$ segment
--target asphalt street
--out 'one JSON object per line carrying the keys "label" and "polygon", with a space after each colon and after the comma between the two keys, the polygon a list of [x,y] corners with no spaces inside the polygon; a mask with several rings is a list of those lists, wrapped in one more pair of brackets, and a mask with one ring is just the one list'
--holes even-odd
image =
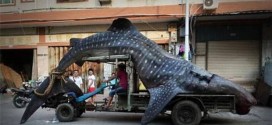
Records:
{"label": "asphalt street", "polygon": [[[49,125],[53,124],[62,125],[139,125],[141,118],[143,114],[141,113],[127,113],[105,112],[94,112],[88,111],[82,115],[83,116],[74,120],[76,121],[63,123],[64,122],[58,122],[54,116],[56,110],[52,109],[41,109],[41,108],[36,111],[24,125]],[[246,115],[238,115],[230,113],[222,113],[210,114],[207,118],[203,119],[200,125],[272,125],[272,108],[255,106],[252,109],[250,113]],[[6,94],[4,95],[0,95],[0,125],[18,125],[25,109],[26,108],[19,109],[12,105],[12,95]],[[171,117],[165,115],[161,115],[156,118],[150,125],[172,125],[171,121]]]}

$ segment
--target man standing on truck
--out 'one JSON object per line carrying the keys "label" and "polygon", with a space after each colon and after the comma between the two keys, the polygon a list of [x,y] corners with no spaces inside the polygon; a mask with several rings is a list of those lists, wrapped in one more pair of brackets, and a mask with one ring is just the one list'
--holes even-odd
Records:
{"label": "man standing on truck", "polygon": [[113,98],[115,94],[115,93],[120,92],[125,92],[127,91],[128,83],[127,74],[125,70],[126,66],[126,65],[122,63],[121,62],[118,66],[117,73],[117,75],[115,75],[109,79],[107,80],[102,81],[104,82],[108,82],[116,78],[120,79],[119,80],[119,86],[115,88],[110,91],[108,99],[110,100],[108,102],[107,105],[103,108],[108,109],[112,102]]}

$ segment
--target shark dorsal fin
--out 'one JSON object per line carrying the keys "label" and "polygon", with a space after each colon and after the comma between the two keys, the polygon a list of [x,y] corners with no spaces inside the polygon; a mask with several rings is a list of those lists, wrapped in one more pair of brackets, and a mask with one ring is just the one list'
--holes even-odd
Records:
{"label": "shark dorsal fin", "polygon": [[77,45],[81,40],[81,38],[71,38],[70,41],[70,46],[72,46],[72,47]]}
{"label": "shark dorsal fin", "polygon": [[131,31],[135,31],[137,30],[135,26],[127,19],[123,18],[119,18],[115,20],[114,20],[112,24],[109,28],[108,31],[114,31],[112,32],[121,31],[126,31],[130,30]]}

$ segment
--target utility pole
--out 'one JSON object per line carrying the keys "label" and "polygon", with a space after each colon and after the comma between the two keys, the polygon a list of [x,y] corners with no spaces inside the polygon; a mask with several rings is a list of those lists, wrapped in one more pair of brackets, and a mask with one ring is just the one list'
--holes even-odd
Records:
{"label": "utility pole", "polygon": [[188,62],[189,58],[189,0],[186,0],[186,10],[185,14],[186,12],[185,19],[185,60],[187,60]]}

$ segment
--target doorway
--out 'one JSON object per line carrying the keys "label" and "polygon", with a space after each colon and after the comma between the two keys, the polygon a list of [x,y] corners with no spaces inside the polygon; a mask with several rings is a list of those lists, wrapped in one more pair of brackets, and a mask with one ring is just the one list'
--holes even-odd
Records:
{"label": "doorway", "polygon": [[19,75],[20,74],[23,80],[24,81],[28,81],[32,79],[32,74],[33,56],[33,49],[8,49],[6,50],[0,50],[0,62],[16,71]]}

